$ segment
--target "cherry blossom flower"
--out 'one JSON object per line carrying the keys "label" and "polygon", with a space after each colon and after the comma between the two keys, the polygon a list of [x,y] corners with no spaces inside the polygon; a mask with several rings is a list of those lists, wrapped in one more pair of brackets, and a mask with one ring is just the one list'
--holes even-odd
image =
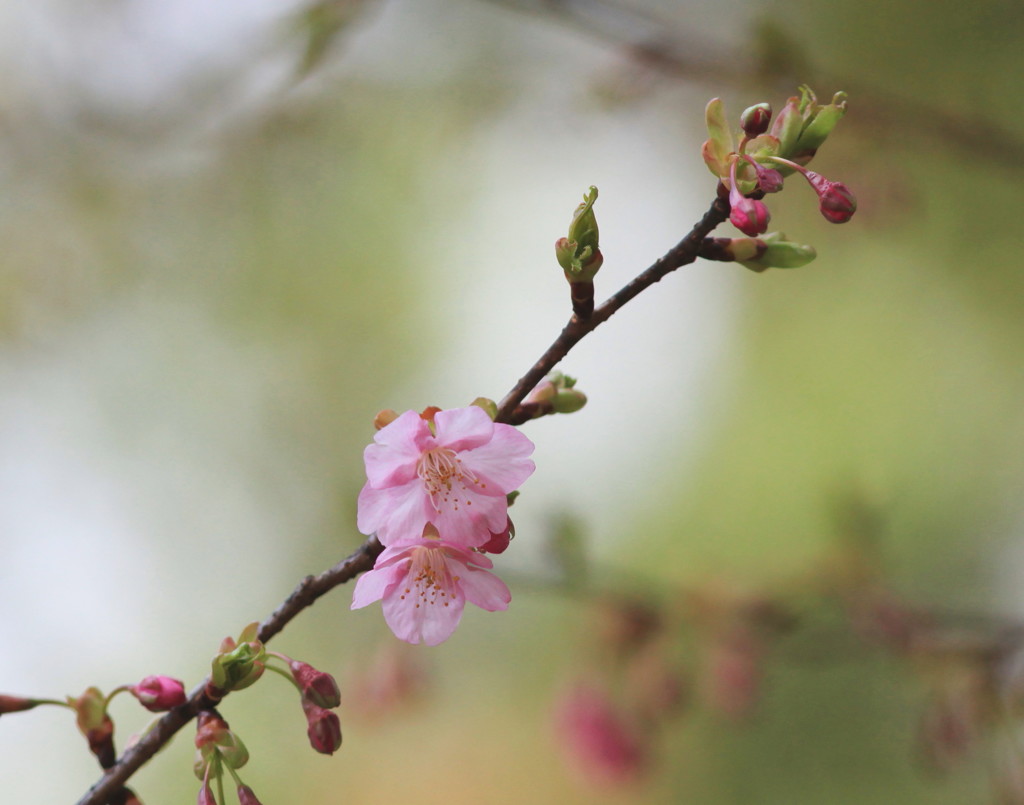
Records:
{"label": "cherry blossom flower", "polygon": [[524,482],[536,467],[529,457],[535,446],[512,426],[494,423],[480,407],[470,407],[437,411],[432,426],[414,411],[407,411],[377,432],[364,454],[368,480],[359,495],[357,521],[361,532],[375,535],[386,546],[420,537],[426,524],[433,524],[445,542],[473,548],[489,541],[492,534],[504,531],[507,524],[507,495]]}
{"label": "cherry blossom flower", "polygon": [[487,571],[494,565],[487,557],[477,552],[429,536],[387,547],[378,558],[374,568],[360,577],[355,588],[351,609],[358,609],[380,599],[386,622],[397,637],[413,644],[437,645],[447,639],[457,627],[467,600],[488,611],[506,610],[511,598],[508,588],[498,577]]}

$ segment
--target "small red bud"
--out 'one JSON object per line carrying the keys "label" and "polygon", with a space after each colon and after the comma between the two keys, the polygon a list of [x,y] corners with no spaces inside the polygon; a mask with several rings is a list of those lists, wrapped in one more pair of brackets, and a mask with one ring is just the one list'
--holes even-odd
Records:
{"label": "small red bud", "polygon": [[303,697],[319,707],[328,709],[337,708],[340,704],[340,691],[336,681],[330,674],[320,671],[308,664],[297,660],[292,660],[289,665],[293,677],[300,687]]}
{"label": "small red bud", "polygon": [[760,201],[740,196],[736,203],[732,205],[730,216],[730,222],[746,235],[753,237],[766,232],[770,218],[770,213],[764,203]]}
{"label": "small red bud", "polygon": [[239,805],[262,805],[251,788],[243,784],[238,787],[237,792],[239,803]]}
{"label": "small red bud", "polygon": [[152,712],[163,712],[183,704],[187,699],[182,681],[165,676],[148,676],[128,690],[132,693],[146,709]]}
{"label": "small red bud", "polygon": [[826,190],[820,194],[820,211],[827,220],[833,223],[845,223],[851,219],[857,208],[857,200],[846,185],[840,182],[831,182]]}
{"label": "small red bud", "polygon": [[303,707],[306,714],[308,725],[307,734],[312,748],[322,754],[331,755],[340,748],[342,741],[341,725],[338,716],[333,712],[317,706],[309,702],[304,702]]}
{"label": "small red bud", "polygon": [[730,216],[730,222],[748,236],[753,237],[766,232],[770,218],[770,214],[763,202],[746,197],[738,190],[737,171],[738,159],[733,161],[730,171],[730,182],[729,201],[731,209]]}
{"label": "small red bud", "polygon": [[217,805],[216,799],[208,781],[205,779],[203,785],[199,792],[197,799],[197,805]]}
{"label": "small red bud", "polygon": [[753,138],[767,132],[772,114],[772,110],[770,104],[766,103],[761,103],[748,108],[741,114],[740,123],[743,130],[747,137]]}

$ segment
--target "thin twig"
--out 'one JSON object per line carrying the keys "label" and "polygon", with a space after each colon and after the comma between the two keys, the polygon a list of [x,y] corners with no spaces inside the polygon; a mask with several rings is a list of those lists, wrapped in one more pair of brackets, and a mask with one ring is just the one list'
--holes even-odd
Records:
{"label": "thin twig", "polygon": [[729,206],[726,199],[718,197],[692,231],[661,258],[599,306],[588,319],[582,320],[575,316],[571,317],[558,337],[532,367],[515,385],[500,403],[496,421],[512,424],[522,424],[515,411],[527,395],[568,353],[581,339],[594,330],[636,296],[674,270],[696,260],[704,238],[729,216]]}
{"label": "thin twig", "polygon": [[[555,341],[503,399],[495,421],[515,424],[515,410],[532,388],[584,337],[645,289],[656,283],[673,270],[696,260],[704,238],[727,218],[729,211],[728,202],[719,196],[698,224],[677,245],[607,300],[585,322],[573,316]],[[128,779],[201,711],[218,704],[207,695],[205,680],[191,692],[187,702],[164,715],[146,735],[126,751],[118,761],[79,801],[76,805],[106,805],[122,788]],[[284,629],[287,624],[327,592],[371,569],[383,546],[372,536],[351,555],[334,567],[318,576],[306,576],[288,597],[260,626],[258,637],[264,644]]]}
{"label": "thin twig", "polygon": [[[164,715],[138,742],[125,751],[118,761],[79,801],[77,805],[106,805],[136,771],[159,751],[177,732],[191,721],[201,710],[210,708],[218,704],[206,694],[207,679],[192,691],[187,702]],[[383,546],[372,536],[346,559],[317,576],[307,576],[278,608],[261,624],[258,635],[261,641],[266,642],[283,630],[288,623],[326,593],[372,567]]]}

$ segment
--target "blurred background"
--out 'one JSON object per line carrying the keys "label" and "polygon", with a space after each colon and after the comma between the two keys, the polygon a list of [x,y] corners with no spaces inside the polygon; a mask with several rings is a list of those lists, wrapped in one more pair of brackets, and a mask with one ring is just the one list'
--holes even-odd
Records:
{"label": "blurred background", "polygon": [[[227,700],[222,710],[253,756],[244,777],[265,803],[635,803],[969,803],[1024,795],[1012,705],[1012,660],[1024,619],[1024,391],[1020,200],[1024,9],[1012,0],[856,3],[632,0],[356,0],[204,3],[199,0],[53,0],[4,4],[0,27],[0,691],[58,697],[168,673],[192,686],[204,677],[220,639],[269,614],[304,574],[323,571],[359,545],[354,508],[375,412],[501,398],[557,334],[570,310],[552,248],[588,185],[597,184],[604,256],[596,296],[605,298],[678,241],[709,206],[716,184],[700,160],[705,102],[720,95],[732,115],[763,99],[777,108],[805,81],[825,100],[846,89],[851,109],[813,165],[855,189],[861,209],[848,226],[831,227],[802,183],[772,201],[773,226],[819,250],[808,268],[755,274],[735,265],[701,262],[668,277],[583,342],[561,366],[591,398],[583,412],[526,424],[538,467],[514,509],[518,536],[497,565],[514,592],[508,613],[468,610],[454,638],[436,648],[398,646],[376,606],[350,613],[350,587],[333,591],[270,645],[339,676],[345,746],[330,759],[311,752],[295,694],[276,677]],[[9,803],[74,802],[100,774],[67,710],[46,708],[0,721],[0,791]],[[147,805],[195,801],[189,729],[131,782]],[[147,718],[126,696],[113,704],[119,748]],[[914,643],[920,609],[928,610],[935,652]]]}

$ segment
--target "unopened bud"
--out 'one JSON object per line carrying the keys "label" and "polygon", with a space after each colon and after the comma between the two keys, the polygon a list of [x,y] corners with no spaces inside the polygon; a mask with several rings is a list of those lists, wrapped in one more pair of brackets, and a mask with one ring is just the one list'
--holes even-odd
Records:
{"label": "unopened bud", "polygon": [[134,686],[129,688],[130,691],[146,709],[152,712],[163,712],[183,704],[187,699],[182,681],[165,676],[148,676]]}
{"label": "unopened bud", "polygon": [[763,236],[760,242],[765,245],[761,253],[750,259],[739,260],[744,267],[756,272],[760,272],[770,268],[798,268],[808,264],[816,258],[816,251],[813,246],[787,241],[784,233],[774,232]]}
{"label": "unopened bud", "polygon": [[303,706],[307,719],[307,735],[313,749],[322,754],[331,755],[340,748],[342,741],[341,727],[339,718],[334,712],[317,706],[309,702],[304,702]]}
{"label": "unopened bud", "polygon": [[770,213],[763,202],[745,197],[739,196],[736,201],[731,207],[730,222],[746,235],[753,237],[766,232],[770,219]]}
{"label": "unopened bud", "polygon": [[768,129],[772,114],[771,106],[767,103],[762,103],[749,107],[741,114],[740,121],[741,126],[746,136],[752,138],[765,133]]}
{"label": "unopened bud", "polygon": [[238,786],[237,791],[239,805],[262,805],[251,788],[244,784]]}
{"label": "unopened bud", "polygon": [[201,763],[197,763],[197,771],[202,768],[209,768],[214,756],[230,768],[237,770],[248,762],[249,754],[241,738],[230,729],[226,721],[212,711],[202,711],[197,718],[197,730],[195,741]]}
{"label": "unopened bud", "polygon": [[805,93],[804,123],[800,134],[793,148],[792,155],[781,152],[784,157],[799,158],[812,156],[828,137],[846,112],[846,92],[836,92],[830,105],[822,106],[818,104],[814,95],[806,86],[800,89]]}
{"label": "unopened bud", "polygon": [[305,699],[322,708],[332,709],[340,706],[340,690],[333,676],[319,670],[304,662],[293,660],[288,664],[293,677],[298,684]]}
{"label": "unopened bud", "polygon": [[208,777],[204,777],[201,788],[198,794],[197,801],[197,805],[218,805],[212,789],[209,783]]}
{"label": "unopened bud", "polygon": [[827,188],[820,195],[820,211],[827,220],[833,223],[845,223],[851,219],[857,208],[857,201],[853,194],[843,182],[830,182]]}
{"label": "unopened bud", "polygon": [[577,207],[570,225],[567,237],[557,240],[555,247],[557,261],[563,269],[566,279],[571,283],[591,283],[604,261],[599,248],[599,231],[593,207],[598,197],[598,191],[595,186],[591,186],[582,203]]}
{"label": "unopened bud", "polygon": [[737,177],[737,164],[740,160],[734,160],[730,170],[730,179],[731,187],[729,192],[730,214],[730,222],[746,235],[754,237],[765,232],[770,219],[770,214],[763,202],[746,197],[739,191]]}
{"label": "unopened bud", "polygon": [[809,170],[794,162],[783,158],[771,158],[774,162],[802,174],[819,197],[819,208],[823,216],[832,223],[844,223],[851,219],[857,208],[856,198],[844,183],[831,181],[816,172]]}
{"label": "unopened bud", "polygon": [[68,703],[76,712],[76,723],[81,733],[86,737],[90,748],[103,769],[109,768],[117,761],[113,741],[114,725],[106,710],[107,700],[97,687],[89,687],[79,698],[69,698]]}
{"label": "unopened bud", "polygon": [[252,623],[243,630],[237,642],[229,637],[222,641],[219,654],[213,658],[210,681],[207,686],[207,692],[213,699],[221,699],[226,692],[244,689],[254,683],[262,676],[265,666],[265,650],[262,642],[257,639],[259,623]]}
{"label": "unopened bud", "polygon": [[573,413],[582,409],[587,404],[587,397],[583,392],[573,388],[566,388],[558,391],[551,403],[554,412],[564,414]]}

